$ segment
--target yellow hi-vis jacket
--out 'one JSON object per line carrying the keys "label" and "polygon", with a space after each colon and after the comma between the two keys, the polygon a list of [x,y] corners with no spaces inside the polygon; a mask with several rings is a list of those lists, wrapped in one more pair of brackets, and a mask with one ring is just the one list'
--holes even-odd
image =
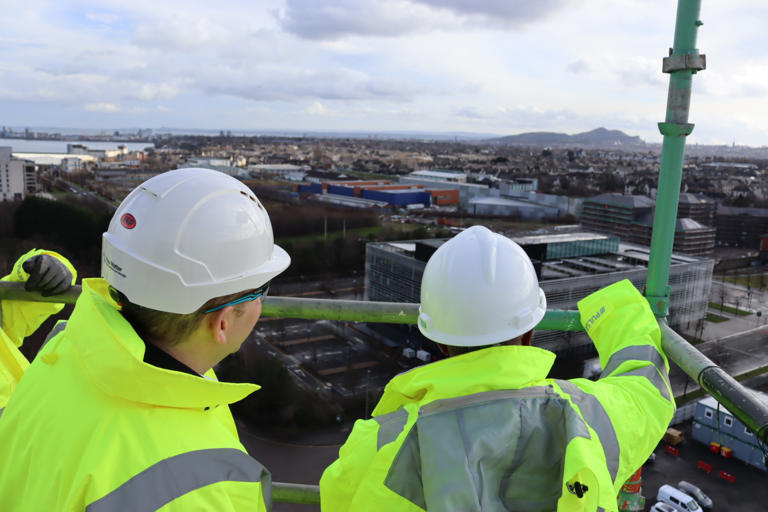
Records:
{"label": "yellow hi-vis jacket", "polygon": [[[35,302],[2,300],[0,304],[0,414],[30,363],[18,349],[22,345],[25,337],[33,333],[50,315],[58,313],[65,305],[60,303]],[[23,263],[28,259],[39,254],[47,254],[55,257],[67,266],[72,274],[72,284],[76,283],[76,271],[67,259],[55,252],[33,249],[20,257],[16,262],[10,274],[0,280],[14,282],[25,282],[29,276],[22,268]]]}
{"label": "yellow hi-vis jacket", "polygon": [[0,421],[0,507],[4,512],[19,511],[227,511],[264,511],[271,502],[271,477],[264,467],[248,455],[239,440],[228,405],[259,389],[255,384],[218,382],[212,370],[203,377],[159,368],[143,362],[144,344],[108,295],[108,284],[102,279],[83,280],[83,291],[64,330],[50,340],[36,357],[11,398]]}
{"label": "yellow hi-vis jacket", "polygon": [[617,511],[617,493],[627,478],[647,459],[667,429],[675,408],[668,380],[668,364],[660,348],[660,329],[647,303],[629,281],[622,281],[595,293],[579,302],[582,323],[595,343],[604,371],[597,383],[586,379],[558,380],[546,378],[555,358],[552,352],[529,346],[500,346],[480,350],[419,367],[396,377],[388,384],[371,420],[358,420],[339,454],[339,458],[325,470],[320,482],[322,510],[330,512],[363,511],[433,512],[438,511]]}

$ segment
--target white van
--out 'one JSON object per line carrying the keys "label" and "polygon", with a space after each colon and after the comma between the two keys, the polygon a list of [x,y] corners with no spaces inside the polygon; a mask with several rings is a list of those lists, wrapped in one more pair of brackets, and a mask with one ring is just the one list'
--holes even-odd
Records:
{"label": "white van", "polygon": [[701,508],[695,499],[674,487],[670,485],[664,485],[659,488],[657,495],[657,500],[670,505],[680,512],[702,512]]}

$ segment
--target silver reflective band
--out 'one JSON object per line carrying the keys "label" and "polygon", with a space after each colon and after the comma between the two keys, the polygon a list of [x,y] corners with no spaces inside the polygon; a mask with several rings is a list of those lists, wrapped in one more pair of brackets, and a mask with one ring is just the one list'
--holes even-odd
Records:
{"label": "silver reflective band", "polygon": [[536,512],[555,509],[563,488],[562,482],[566,447],[574,437],[590,437],[588,427],[569,402],[547,385],[515,390],[498,390],[434,401],[420,408],[417,422],[408,432],[387,474],[385,485],[391,490],[422,509],[433,511],[454,511],[471,512],[511,510],[518,512]]}
{"label": "silver reflective band", "polygon": [[579,408],[583,417],[596,432],[603,447],[607,466],[613,482],[618,472],[620,456],[620,448],[616,433],[609,416],[596,397],[585,392],[571,382],[563,380],[555,380],[561,389],[570,395],[572,400]]}
{"label": "silver reflective band", "polygon": [[45,339],[38,352],[44,347],[46,346],[48,342],[65,329],[68,321],[63,320],[59,320],[54,326]]}
{"label": "silver reflective band", "polygon": [[397,410],[374,418],[379,425],[379,429],[377,439],[377,450],[379,450],[385,445],[394,441],[403,429],[408,419],[408,414],[406,410],[401,408]]}
{"label": "silver reflective band", "polygon": [[[85,507],[87,512],[111,512],[119,510],[130,510],[134,512],[147,512],[154,511],[177,498],[205,486],[224,481],[253,482],[261,482],[262,493],[268,510],[271,510],[271,475],[261,464],[241,450],[224,448],[193,451],[174,456],[161,461],[134,476],[110,493]],[[254,509],[259,497],[254,496]]]}
{"label": "silver reflective band", "polygon": [[612,355],[601,374],[600,378],[607,377],[620,366],[624,362],[633,360],[640,361],[647,361],[653,364],[661,373],[666,374],[666,366],[663,358],[657,349],[650,345],[644,345],[642,346],[630,346],[620,350]]}
{"label": "silver reflective band", "polygon": [[618,368],[623,363],[629,361],[638,361],[649,362],[654,365],[611,376],[616,377],[636,375],[647,377],[654,385],[665,399],[672,400],[667,386],[669,379],[664,360],[658,350],[654,347],[649,345],[644,346],[634,346],[626,347],[612,355],[609,360],[600,376],[601,379],[608,376]]}
{"label": "silver reflective band", "polygon": [[635,370],[617,375],[615,377],[620,378],[630,376],[640,376],[649,379],[653,385],[657,388],[661,395],[668,400],[672,400],[667,386],[667,381],[662,377],[654,366],[647,366]]}

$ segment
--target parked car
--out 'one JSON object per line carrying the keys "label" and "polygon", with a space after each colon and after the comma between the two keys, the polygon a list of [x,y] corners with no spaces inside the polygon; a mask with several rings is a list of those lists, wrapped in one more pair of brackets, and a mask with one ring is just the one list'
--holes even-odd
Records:
{"label": "parked car", "polygon": [[671,506],[665,503],[661,502],[658,502],[652,506],[650,510],[650,512],[677,512],[677,510]]}
{"label": "parked car", "polygon": [[702,512],[701,508],[694,498],[674,487],[670,485],[662,485],[657,492],[657,500],[666,504],[670,505],[676,510],[680,512]]}
{"label": "parked car", "polygon": [[712,508],[712,502],[711,498],[704,493],[701,489],[691,483],[684,481],[680,481],[677,486],[680,490],[693,497],[702,507],[707,509]]}

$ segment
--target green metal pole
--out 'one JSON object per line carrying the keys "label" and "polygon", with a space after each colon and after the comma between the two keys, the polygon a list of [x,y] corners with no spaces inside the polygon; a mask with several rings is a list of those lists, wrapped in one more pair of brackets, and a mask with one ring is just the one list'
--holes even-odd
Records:
{"label": "green metal pole", "polygon": [[275,482],[272,485],[272,501],[279,502],[303,504],[320,504],[320,493],[318,485],[312,485]]}
{"label": "green metal pole", "polygon": [[669,56],[663,59],[663,72],[670,74],[670,78],[665,122],[658,125],[663,136],[663,143],[647,279],[646,296],[655,315],[660,318],[666,317],[669,307],[669,270],[674,239],[685,148],[685,137],[692,132],[693,124],[688,123],[692,78],[693,74],[706,67],[705,56],[699,54],[696,44],[697,30],[702,23],[699,19],[700,9],[700,0],[678,0],[674,45]]}
{"label": "green metal pole", "polygon": [[[262,315],[266,317],[275,317],[340,321],[406,324],[417,324],[419,304],[410,303],[398,303],[329,299],[318,299],[268,296],[264,299]],[[0,282],[0,300],[22,300],[40,302],[50,302],[74,304],[81,291],[81,286],[74,286],[64,294],[45,298],[37,292],[26,292],[23,283]],[[556,310],[548,310],[537,328],[541,330],[583,331],[580,323],[578,311]]]}

